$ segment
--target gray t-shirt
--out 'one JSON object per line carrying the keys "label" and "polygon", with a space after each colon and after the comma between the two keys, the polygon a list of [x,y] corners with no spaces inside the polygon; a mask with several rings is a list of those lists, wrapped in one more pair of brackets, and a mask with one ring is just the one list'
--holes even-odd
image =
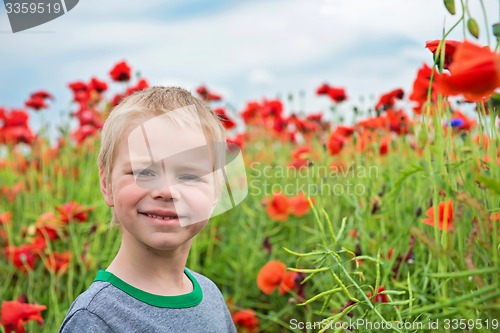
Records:
{"label": "gray t-shirt", "polygon": [[185,273],[193,283],[193,292],[184,295],[174,296],[163,296],[147,293],[128,284],[109,272],[100,270],[93,284],[73,302],[60,328],[59,333],[105,333],[131,333],[142,332],[146,333],[189,332],[197,333],[204,332],[217,333],[236,332],[232,319],[221,292],[214,283],[203,275],[185,269]]}

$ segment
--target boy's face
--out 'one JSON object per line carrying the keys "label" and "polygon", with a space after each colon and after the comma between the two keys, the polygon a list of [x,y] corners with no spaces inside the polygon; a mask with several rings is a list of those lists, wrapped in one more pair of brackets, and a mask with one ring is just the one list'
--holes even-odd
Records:
{"label": "boy's face", "polygon": [[101,182],[106,203],[111,207],[122,228],[123,237],[158,250],[174,249],[184,244],[197,234],[206,224],[216,204],[216,195],[213,171],[213,164],[202,129],[177,125],[170,120],[159,117],[155,117],[142,123],[125,134],[118,144],[113,169],[111,173],[110,188],[106,188],[105,184]]}

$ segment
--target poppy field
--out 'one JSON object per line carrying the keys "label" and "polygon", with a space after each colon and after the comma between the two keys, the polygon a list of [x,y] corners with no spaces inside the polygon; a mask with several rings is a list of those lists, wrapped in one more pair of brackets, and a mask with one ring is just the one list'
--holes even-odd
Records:
{"label": "poppy field", "polygon": [[[468,31],[463,40],[438,39],[422,43],[429,50],[428,62],[415,70],[415,79],[409,92],[397,86],[372,100],[367,107],[346,108],[350,90],[339,82],[318,82],[314,97],[330,101],[331,109],[318,112],[294,108],[300,96],[251,100],[239,111],[231,107],[219,93],[201,85],[192,93],[212,105],[228,133],[228,141],[241,147],[247,174],[248,196],[238,207],[213,218],[195,240],[186,266],[211,278],[222,291],[239,332],[492,332],[500,329],[500,157],[499,134],[500,83],[499,24],[493,26],[491,46],[475,41],[479,27],[464,15],[457,22]],[[24,107],[0,106],[0,332],[56,332],[73,300],[91,284],[98,270],[107,268],[120,246],[119,228],[109,228],[111,213],[101,195],[96,161],[99,147],[99,131],[110,111],[125,97],[155,84],[135,73],[141,65],[118,61],[107,74],[67,83],[72,96],[67,122],[58,126],[56,135],[49,136],[43,123],[39,131],[33,131],[29,117],[42,115],[50,110],[54,95],[44,89],[28,94]],[[353,115],[351,124],[342,121],[346,112]],[[451,14],[453,1],[444,1]]]}

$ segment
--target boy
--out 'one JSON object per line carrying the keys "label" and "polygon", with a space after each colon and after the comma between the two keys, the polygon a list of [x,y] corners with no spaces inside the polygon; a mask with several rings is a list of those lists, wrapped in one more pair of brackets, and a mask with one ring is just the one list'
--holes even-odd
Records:
{"label": "boy", "polygon": [[117,255],[105,271],[99,271],[93,284],[73,302],[60,328],[59,333],[108,332],[122,333],[127,332],[161,333],[166,332],[237,332],[221,292],[209,278],[188,270],[185,266],[193,237],[203,229],[214,210],[221,192],[221,166],[224,161],[220,156],[217,143],[225,142],[225,131],[217,117],[206,105],[181,88],[165,87],[154,87],[136,93],[123,100],[110,114],[102,130],[102,144],[98,159],[101,192],[107,205],[112,208],[112,224],[120,227],[122,241]]}

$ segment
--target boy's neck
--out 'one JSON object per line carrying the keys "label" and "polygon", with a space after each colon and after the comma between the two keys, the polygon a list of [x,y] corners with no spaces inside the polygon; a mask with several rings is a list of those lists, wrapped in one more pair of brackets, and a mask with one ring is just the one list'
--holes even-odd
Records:
{"label": "boy's neck", "polygon": [[112,262],[107,269],[109,271],[125,282],[137,288],[150,293],[166,296],[171,296],[185,294],[190,292],[194,289],[192,283],[184,272],[185,266],[189,252],[191,241],[183,247],[171,251],[159,252],[149,248],[136,244],[131,246],[123,239],[119,251]]}

